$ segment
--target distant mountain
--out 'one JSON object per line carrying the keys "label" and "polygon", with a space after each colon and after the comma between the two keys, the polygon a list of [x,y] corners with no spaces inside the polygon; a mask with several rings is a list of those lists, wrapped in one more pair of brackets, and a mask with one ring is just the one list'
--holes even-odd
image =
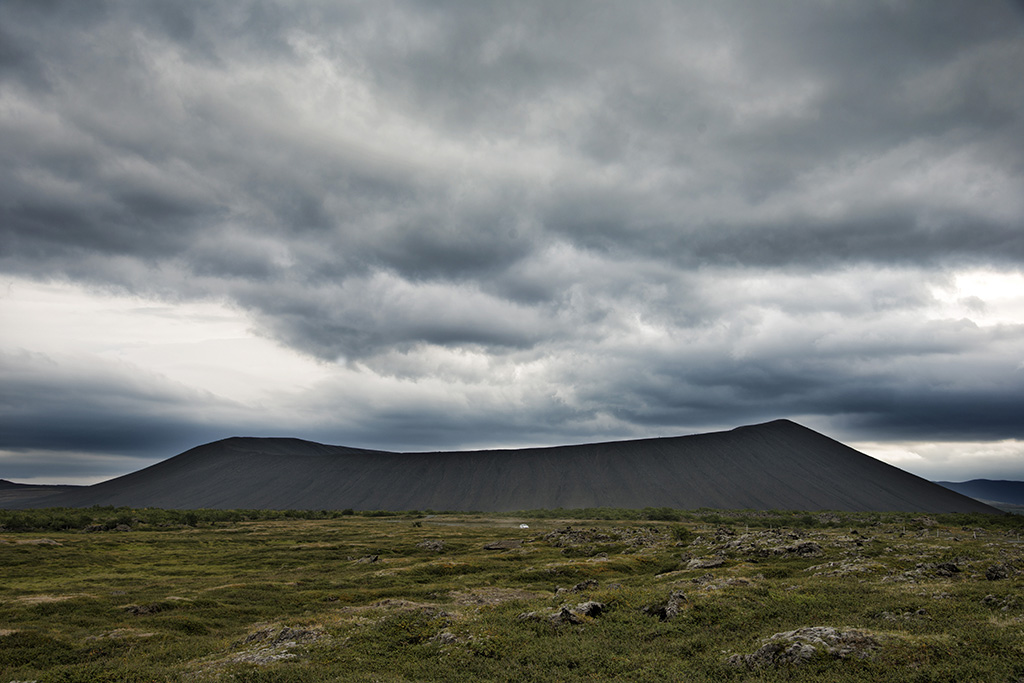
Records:
{"label": "distant mountain", "polygon": [[680,508],[915,511],[928,512],[998,512],[989,506],[874,459],[817,432],[785,419],[723,432],[686,436],[543,448],[465,452],[397,453],[332,446],[288,438],[231,438],[200,446],[140,471],[94,485],[36,498],[20,507],[115,505],[170,508],[214,508],[507,511],[540,508],[620,507],[625,508],[664,507]]}
{"label": "distant mountain", "polygon": [[1019,481],[976,479],[963,482],[954,482],[940,481],[936,483],[949,489],[970,497],[986,501],[994,501],[1014,505],[1024,505],[1024,482]]}

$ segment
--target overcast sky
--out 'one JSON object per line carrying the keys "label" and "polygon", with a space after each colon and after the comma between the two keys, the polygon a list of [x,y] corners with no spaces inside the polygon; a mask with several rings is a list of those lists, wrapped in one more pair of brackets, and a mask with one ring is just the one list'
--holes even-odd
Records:
{"label": "overcast sky", "polygon": [[1024,478],[1024,12],[1018,2],[915,0],[736,2],[220,2],[4,0],[0,5],[0,477],[17,481],[90,483],[131,471],[205,442],[234,435],[286,435],[351,446],[413,450],[551,445],[707,431],[787,417],[930,479]]}

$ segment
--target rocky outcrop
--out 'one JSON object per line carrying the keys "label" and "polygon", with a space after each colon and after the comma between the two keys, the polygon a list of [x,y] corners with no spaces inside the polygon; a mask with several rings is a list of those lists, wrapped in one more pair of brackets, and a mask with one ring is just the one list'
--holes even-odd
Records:
{"label": "rocky outcrop", "polygon": [[416,547],[431,552],[440,553],[444,551],[445,547],[444,541],[440,539],[428,539],[416,544]]}
{"label": "rocky outcrop", "polygon": [[825,626],[804,627],[791,631],[777,633],[764,640],[762,646],[754,652],[746,655],[735,654],[727,658],[730,664],[752,668],[783,665],[798,665],[820,658],[866,658],[879,648],[879,644],[875,638],[868,634],[857,630],[841,631],[833,627]]}
{"label": "rocky outcrop", "polygon": [[1009,578],[1011,571],[1007,565],[1003,564],[995,564],[986,569],[985,575],[986,579],[992,581],[1001,580]]}
{"label": "rocky outcrop", "polygon": [[725,534],[720,532],[716,535],[716,539],[723,542],[716,548],[719,553],[727,555],[738,555],[752,557],[773,557],[789,555],[801,557],[813,557],[821,554],[822,548],[817,542],[803,539],[793,532],[782,532],[775,530],[751,532],[735,536]]}
{"label": "rocky outcrop", "polygon": [[670,621],[680,614],[687,600],[685,594],[681,591],[676,590],[671,592],[669,596],[665,601],[646,606],[642,611],[647,614],[658,617],[662,621]]}
{"label": "rocky outcrop", "polygon": [[586,601],[573,607],[563,605],[553,613],[531,612],[519,614],[518,619],[526,621],[545,621],[553,625],[570,624],[581,624],[588,618],[594,618],[602,614],[606,609],[606,604],[595,601]]}
{"label": "rocky outcrop", "polygon": [[296,657],[292,650],[302,645],[312,643],[324,637],[324,631],[319,628],[295,628],[286,626],[278,628],[274,627],[262,628],[248,635],[234,646],[240,651],[226,658],[225,662],[264,665]]}

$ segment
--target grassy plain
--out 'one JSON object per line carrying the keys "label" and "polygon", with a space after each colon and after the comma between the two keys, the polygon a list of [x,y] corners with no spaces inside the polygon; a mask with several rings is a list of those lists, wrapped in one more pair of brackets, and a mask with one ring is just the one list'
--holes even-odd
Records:
{"label": "grassy plain", "polygon": [[[746,513],[596,510],[522,513],[519,517],[454,514],[381,516],[106,510],[0,513],[0,681],[585,681],[1024,681],[1024,517],[844,513]],[[790,640],[747,661],[774,634],[804,627],[829,627],[858,636],[845,649],[825,640]],[[572,519],[581,516],[625,519]]]}

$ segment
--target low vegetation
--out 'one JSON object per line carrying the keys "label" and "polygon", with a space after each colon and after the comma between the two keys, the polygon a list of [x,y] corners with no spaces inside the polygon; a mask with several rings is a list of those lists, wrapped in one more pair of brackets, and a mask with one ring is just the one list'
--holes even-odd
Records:
{"label": "low vegetation", "polygon": [[507,515],[419,512],[397,514],[342,511],[190,511],[96,508],[0,512],[0,681],[593,681],[1024,681],[1024,518],[1018,516],[632,510],[537,511]]}

